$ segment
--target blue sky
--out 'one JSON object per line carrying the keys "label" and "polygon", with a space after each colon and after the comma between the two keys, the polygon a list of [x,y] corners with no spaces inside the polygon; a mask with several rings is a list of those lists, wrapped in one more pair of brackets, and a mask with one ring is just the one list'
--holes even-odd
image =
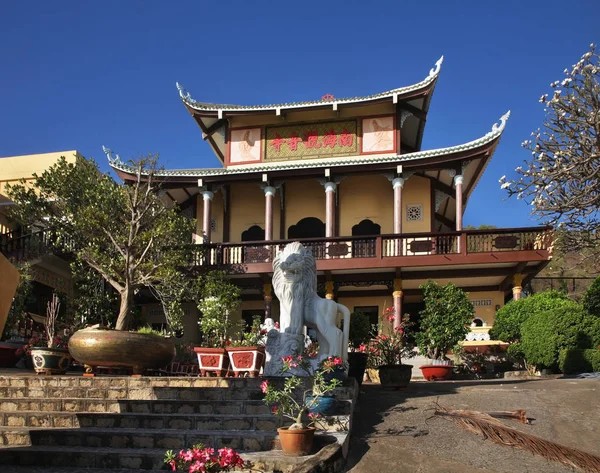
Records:
{"label": "blue sky", "polygon": [[329,92],[338,97],[370,94],[422,81],[441,54],[445,59],[430,110],[422,148],[446,147],[483,136],[508,108],[512,114],[501,143],[469,203],[465,217],[465,225],[493,224],[505,227],[538,224],[529,215],[527,204],[514,200],[506,201],[497,181],[502,174],[510,174],[529,154],[519,145],[542,123],[543,111],[538,99],[589,47],[590,42],[599,43],[600,2],[593,0],[559,1],[489,1],[369,2],[359,1],[299,2],[111,1],[54,1],[4,2],[0,14],[0,157],[74,149],[99,161],[103,170],[109,170],[100,146],[105,145],[126,158],[158,152],[167,168],[211,167],[219,164],[195,123],[180,102],[175,82],[180,81],[198,101],[254,104],[317,99]]}

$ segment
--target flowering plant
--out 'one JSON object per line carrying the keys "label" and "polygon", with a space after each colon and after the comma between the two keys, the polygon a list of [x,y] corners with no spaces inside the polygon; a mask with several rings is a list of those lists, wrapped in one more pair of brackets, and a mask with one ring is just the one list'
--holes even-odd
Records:
{"label": "flowering plant", "polygon": [[176,352],[175,361],[182,363],[188,363],[197,361],[197,356],[194,350],[195,343],[182,344],[176,344]]}
{"label": "flowering plant", "polygon": [[396,319],[395,309],[391,307],[384,311],[382,317],[381,332],[374,337],[368,346],[364,347],[365,352],[369,353],[371,364],[372,366],[391,365],[398,365],[402,364],[402,358],[409,358],[415,355],[414,351],[414,347],[407,339],[407,329],[412,325],[407,314],[400,318],[400,323],[394,326]]}
{"label": "flowering plant", "polygon": [[249,332],[243,332],[240,337],[238,341],[233,341],[232,344],[234,346],[264,346],[265,338],[267,334],[267,329],[262,328],[260,316],[254,316],[251,327]]}
{"label": "flowering plant", "polygon": [[333,357],[329,357],[324,359],[318,364],[318,369],[326,373],[330,373],[336,371],[347,371],[347,363],[343,362],[342,358],[337,357]]}
{"label": "flowering plant", "polygon": [[220,449],[215,453],[214,448],[207,448],[202,444],[198,444],[187,450],[181,450],[176,454],[171,450],[167,451],[165,455],[164,462],[172,467],[172,471],[186,470],[190,473],[194,473],[198,472],[205,473],[213,473],[233,470],[239,468],[245,468],[249,469],[253,466],[248,462],[244,462],[240,455],[231,448],[224,448]]}
{"label": "flowering plant", "polygon": [[[271,407],[271,412],[281,417],[285,417],[293,421],[293,423],[288,430],[296,430],[309,428],[319,419],[320,415],[308,412],[319,403],[318,397],[309,397],[311,391],[314,393],[314,389],[302,390],[303,379],[297,376],[293,376],[285,379],[282,388],[278,389],[267,380],[261,382],[261,390],[265,395],[264,402]],[[338,380],[333,380],[328,383],[321,383],[323,391],[319,395],[325,395],[333,390],[342,383]],[[314,378],[323,374],[316,373]]]}

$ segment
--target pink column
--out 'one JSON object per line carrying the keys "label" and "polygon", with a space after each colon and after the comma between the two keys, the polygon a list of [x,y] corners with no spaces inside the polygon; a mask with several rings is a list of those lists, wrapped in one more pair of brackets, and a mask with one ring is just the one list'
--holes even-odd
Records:
{"label": "pink column", "polygon": [[326,202],[326,237],[335,237],[335,200],[336,184],[333,182],[325,182]]}
{"label": "pink column", "polygon": [[267,186],[264,188],[265,198],[265,240],[269,241],[273,239],[273,203],[276,190],[273,186]]}
{"label": "pink column", "polygon": [[521,298],[522,292],[522,274],[515,274],[513,277],[513,286],[512,290],[513,294],[513,300],[518,300]]}
{"label": "pink column", "polygon": [[405,181],[402,177],[397,177],[392,180],[392,182],[394,193],[394,212],[393,231],[396,235],[402,233],[402,191]]}
{"label": "pink column", "polygon": [[463,204],[462,199],[463,192],[462,191],[463,181],[464,179],[462,175],[456,175],[454,178],[455,191],[456,211],[456,231],[462,231]]}
{"label": "pink column", "polygon": [[402,287],[402,283],[401,279],[394,279],[394,284],[393,301],[395,312],[394,324],[394,328],[398,328],[401,324],[402,312],[402,298],[403,294]]}
{"label": "pink column", "polygon": [[211,220],[212,200],[214,196],[213,192],[207,191],[202,191],[203,199],[203,223],[204,243],[211,243]]}

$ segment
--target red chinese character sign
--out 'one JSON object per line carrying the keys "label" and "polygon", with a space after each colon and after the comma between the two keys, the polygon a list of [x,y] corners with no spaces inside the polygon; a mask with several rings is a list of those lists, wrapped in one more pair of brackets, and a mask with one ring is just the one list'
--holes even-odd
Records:
{"label": "red chinese character sign", "polygon": [[262,131],[259,127],[255,128],[231,129],[230,133],[229,148],[229,164],[242,164],[260,162],[262,153]]}
{"label": "red chinese character sign", "polygon": [[354,155],[358,154],[357,125],[356,120],[345,120],[345,121],[313,123],[309,124],[288,125],[266,128],[265,161],[275,161],[322,157]]}

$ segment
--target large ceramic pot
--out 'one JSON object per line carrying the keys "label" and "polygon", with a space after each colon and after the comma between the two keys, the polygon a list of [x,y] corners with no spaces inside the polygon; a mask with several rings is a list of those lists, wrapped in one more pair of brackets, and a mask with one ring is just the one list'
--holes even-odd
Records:
{"label": "large ceramic pot", "polygon": [[31,348],[31,357],[36,374],[65,374],[72,361],[71,355],[67,349],[51,348],[40,347],[40,348]]}
{"label": "large ceramic pot", "polygon": [[404,388],[408,386],[411,379],[413,365],[402,364],[400,365],[383,365],[379,366],[379,377],[382,386],[393,388]]}
{"label": "large ceramic pot", "polygon": [[69,351],[73,358],[86,366],[86,370],[90,373],[96,366],[111,367],[127,367],[132,368],[134,374],[141,374],[144,370],[163,368],[170,364],[175,355],[175,346],[173,340],[158,335],[105,329],[84,329],[73,334],[69,341]]}
{"label": "large ceramic pot", "polygon": [[363,381],[367,364],[368,358],[368,353],[350,352],[348,355],[348,362],[349,366],[348,377],[352,377],[355,378],[359,386],[361,386]]}
{"label": "large ceramic pot", "polygon": [[327,396],[316,395],[306,395],[306,405],[311,407],[308,408],[308,412],[312,414],[324,416],[332,416],[338,414],[338,404],[337,400],[334,395],[325,395]]}
{"label": "large ceramic pot", "polygon": [[282,427],[277,429],[283,453],[286,456],[302,456],[309,455],[312,450],[314,435],[316,429],[312,427],[306,429],[290,430],[286,427]]}
{"label": "large ceramic pot", "polygon": [[225,348],[215,348],[193,347],[198,357],[199,367],[201,375],[204,376],[214,374],[219,377],[227,375],[229,368],[229,358]]}
{"label": "large ceramic pot", "polygon": [[420,368],[425,379],[428,381],[446,380],[450,378],[452,374],[453,370],[453,365],[448,365],[437,364],[433,365],[424,365],[420,367]]}
{"label": "large ceramic pot", "polygon": [[226,349],[230,363],[230,368],[233,372],[234,376],[238,377],[247,373],[252,377],[257,377],[265,361],[265,347],[253,346],[243,346],[239,347],[227,347]]}

